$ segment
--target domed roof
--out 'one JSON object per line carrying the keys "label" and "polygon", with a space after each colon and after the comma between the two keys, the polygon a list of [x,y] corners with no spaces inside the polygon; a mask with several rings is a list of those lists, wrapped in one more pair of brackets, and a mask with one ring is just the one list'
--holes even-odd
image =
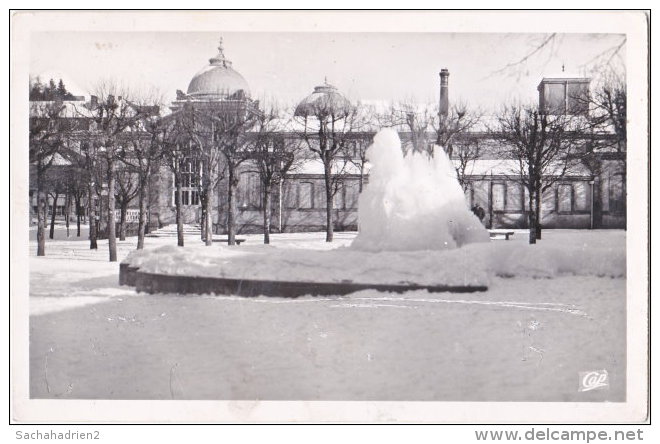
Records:
{"label": "domed roof", "polygon": [[297,106],[294,114],[297,116],[310,117],[317,117],[321,115],[333,114],[337,115],[348,114],[352,108],[351,102],[339,92],[336,87],[328,84],[326,79],[324,85],[316,86],[313,93],[303,99]]}
{"label": "domed roof", "polygon": [[209,65],[198,72],[192,79],[187,90],[187,94],[197,98],[221,99],[228,98],[242,98],[250,96],[249,86],[243,76],[232,68],[232,63],[225,58],[221,38],[217,55],[209,60]]}

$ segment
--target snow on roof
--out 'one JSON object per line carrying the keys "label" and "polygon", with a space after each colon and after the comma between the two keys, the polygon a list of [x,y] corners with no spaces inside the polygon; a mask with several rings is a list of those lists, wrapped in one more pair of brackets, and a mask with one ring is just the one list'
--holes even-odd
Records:
{"label": "snow on roof", "polygon": [[574,71],[570,72],[558,71],[559,70],[547,73],[540,81],[539,84],[546,83],[556,83],[568,81],[568,82],[572,82],[589,83],[591,79],[585,75],[578,73]]}
{"label": "snow on roof", "polygon": [[[303,163],[289,174],[324,175],[324,167],[320,159],[311,159]],[[332,174],[360,175],[360,171],[358,167],[349,161],[342,159],[338,159],[333,166],[332,170]],[[370,166],[366,164],[364,174],[368,173]]]}
{"label": "snow on roof", "polygon": [[[479,159],[468,163],[465,173],[466,175],[483,176],[490,176],[515,175],[519,174],[520,168],[518,161],[511,159]],[[591,173],[587,170],[585,166],[579,164],[571,167],[567,173],[568,175],[591,176]],[[563,165],[560,161],[549,166],[546,173],[550,175],[556,175],[562,173]],[[459,160],[453,160],[454,165],[458,166]]]}
{"label": "snow on roof", "polygon": [[[62,101],[62,110],[60,114],[61,117],[71,118],[80,117],[91,117],[91,114],[84,101]],[[49,107],[53,106],[57,102],[49,101],[31,101],[29,104],[29,113],[30,117],[41,117],[49,112]]]}

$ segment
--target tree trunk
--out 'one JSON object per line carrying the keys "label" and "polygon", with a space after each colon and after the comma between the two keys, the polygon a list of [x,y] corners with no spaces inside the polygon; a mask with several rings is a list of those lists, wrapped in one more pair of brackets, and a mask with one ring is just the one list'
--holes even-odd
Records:
{"label": "tree trunk", "polygon": [[207,217],[208,211],[208,199],[205,198],[201,200],[201,218],[200,222],[201,226],[201,234],[200,232],[202,242],[206,242]]}
{"label": "tree trunk", "polygon": [[68,191],[65,195],[65,222],[67,237],[68,239],[70,236],[70,215],[71,199],[69,194]]}
{"label": "tree trunk", "polygon": [[235,178],[235,174],[234,167],[230,165],[228,169],[228,208],[227,221],[228,241],[228,245],[235,245],[235,237],[236,233],[235,220],[236,207],[235,202],[235,193],[237,186]]}
{"label": "tree trunk", "polygon": [[601,188],[602,184],[599,176],[594,178],[593,190],[592,196],[590,197],[592,204],[593,211],[592,222],[593,228],[601,228],[602,224],[602,217],[603,219]]}
{"label": "tree trunk", "polygon": [[144,233],[146,234],[150,233],[151,229],[150,225],[151,217],[151,208],[152,202],[151,195],[152,197],[151,190],[151,185],[149,179],[151,172],[147,177],[147,183],[145,189],[145,199],[144,197],[145,205]]}
{"label": "tree trunk", "polygon": [[46,220],[46,205],[47,207],[45,196],[43,189],[43,182],[41,169],[39,165],[37,167],[37,218],[38,222],[37,233],[37,241],[38,245],[37,250],[37,256],[45,256],[45,242]]}
{"label": "tree trunk", "polygon": [[108,157],[108,168],[107,172],[108,176],[108,200],[107,223],[109,254],[109,262],[117,262],[116,230],[115,219],[115,196],[114,192],[115,188],[115,169],[114,160],[110,154]]}
{"label": "tree trunk", "polygon": [[121,204],[120,205],[120,236],[119,240],[121,241],[125,241],[126,239],[126,224],[127,208],[128,204],[127,202],[122,200]]}
{"label": "tree trunk", "polygon": [[59,193],[55,191],[51,213],[51,218],[50,227],[49,238],[52,239],[54,238],[54,226],[56,213],[57,203],[59,197]]}
{"label": "tree trunk", "polygon": [[77,232],[77,237],[80,237],[81,233],[81,198],[79,194],[75,197],[76,218]]}
{"label": "tree trunk", "polygon": [[528,217],[529,233],[529,244],[536,244],[536,219],[535,210],[536,206],[534,200],[535,200],[533,192],[529,192],[529,213]]}
{"label": "tree trunk", "polygon": [[97,230],[95,205],[94,198],[93,187],[90,181],[88,185],[88,217],[89,231],[90,249],[98,249],[97,240]]}
{"label": "tree trunk", "polygon": [[264,207],[263,218],[264,244],[270,244],[271,215],[271,205],[272,197],[270,189],[271,185],[269,184],[264,186],[264,196],[263,203]]}
{"label": "tree trunk", "polygon": [[359,194],[361,194],[363,190],[364,176],[364,162],[362,162],[360,166],[359,185]]}
{"label": "tree trunk", "polygon": [[535,205],[536,203],[535,211],[536,221],[535,225],[536,233],[536,239],[541,240],[542,231],[541,220],[542,215],[541,214],[541,204],[542,194],[539,187],[536,191],[536,200]]}
{"label": "tree trunk", "polygon": [[325,188],[326,194],[326,242],[332,242],[333,240],[334,227],[333,224],[333,198],[331,178],[331,171],[329,161],[325,161],[324,164]]}
{"label": "tree trunk", "polygon": [[142,179],[140,183],[139,196],[139,209],[138,232],[137,249],[140,250],[144,248],[144,243],[146,227],[146,218],[147,214],[146,205],[146,185]]}
{"label": "tree trunk", "polygon": [[182,194],[180,172],[177,171],[175,174],[175,183],[176,189],[175,200],[176,214],[177,236],[177,245],[183,248],[184,244],[183,230],[182,215]]}
{"label": "tree trunk", "polygon": [[213,199],[213,190],[212,186],[208,186],[208,188],[206,191],[205,206],[206,206],[204,222],[205,222],[205,246],[213,246],[213,220],[212,216],[211,203]]}

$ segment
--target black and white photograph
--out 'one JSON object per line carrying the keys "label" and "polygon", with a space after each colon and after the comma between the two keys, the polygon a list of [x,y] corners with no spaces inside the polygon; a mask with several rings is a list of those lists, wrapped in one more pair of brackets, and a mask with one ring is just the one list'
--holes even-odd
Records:
{"label": "black and white photograph", "polygon": [[[43,421],[329,422],[640,422],[647,418],[649,281],[648,256],[649,98],[647,14],[639,11],[397,11],[208,11],[36,11],[13,13],[11,76],[12,362],[15,419]],[[201,401],[216,401],[210,414]]]}

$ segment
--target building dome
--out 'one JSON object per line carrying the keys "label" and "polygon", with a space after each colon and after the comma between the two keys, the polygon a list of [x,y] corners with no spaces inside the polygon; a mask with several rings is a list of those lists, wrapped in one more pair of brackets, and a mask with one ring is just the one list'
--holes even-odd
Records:
{"label": "building dome", "polygon": [[339,92],[336,87],[328,84],[327,81],[322,85],[316,86],[313,93],[303,99],[298,105],[295,110],[295,116],[310,117],[315,117],[332,114],[337,115],[344,115],[349,114],[352,108],[350,101]]}
{"label": "building dome", "polygon": [[187,90],[187,94],[195,98],[221,99],[234,98],[240,99],[250,96],[249,86],[243,76],[232,68],[232,64],[224,55],[221,38],[217,55],[209,60],[209,65],[198,72],[192,79]]}

